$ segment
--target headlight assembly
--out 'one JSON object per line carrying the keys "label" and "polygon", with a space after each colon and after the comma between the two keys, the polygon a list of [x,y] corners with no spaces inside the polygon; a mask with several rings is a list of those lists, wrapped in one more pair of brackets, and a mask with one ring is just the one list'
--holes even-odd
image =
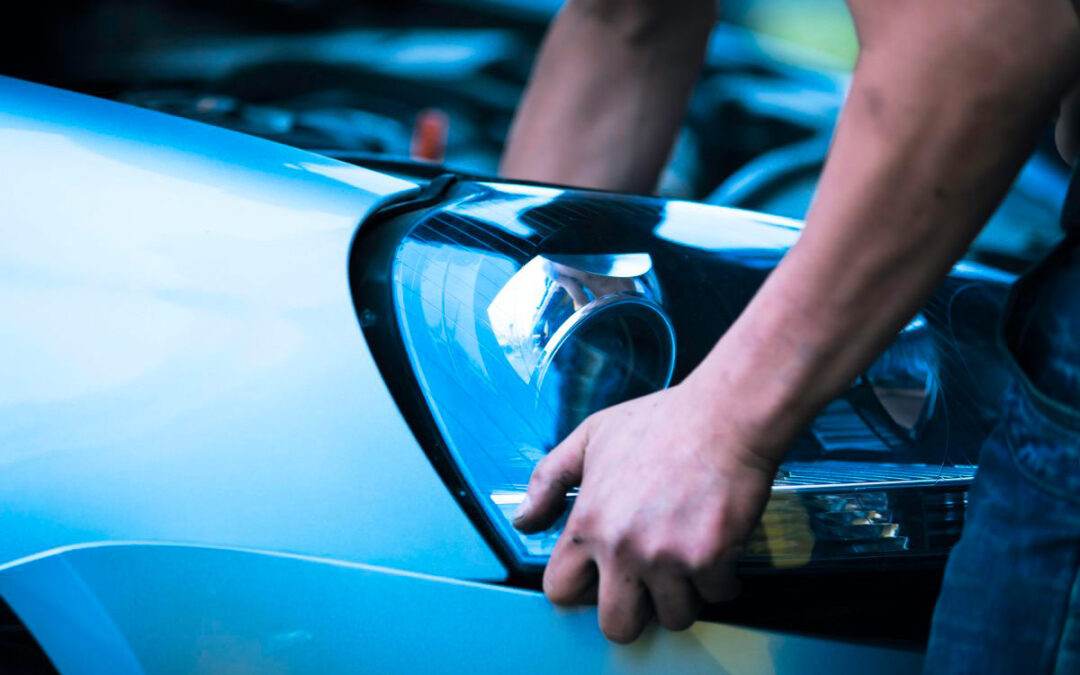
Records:
{"label": "headlight assembly", "polygon": [[[747,212],[655,199],[505,184],[457,182],[434,203],[401,209],[361,228],[351,261],[356,307],[389,386],[436,466],[511,564],[524,572],[544,565],[562,525],[537,535],[520,535],[509,523],[537,461],[592,412],[662,388],[688,374],[730,325],[800,232],[798,223]],[[742,562],[748,568],[850,564],[869,559],[884,562],[943,557],[959,534],[979,444],[990,429],[995,400],[1005,379],[994,364],[990,317],[1000,310],[1010,278],[987,269],[969,265],[957,269],[878,361],[816,419],[795,444],[777,476],[771,502]]]}

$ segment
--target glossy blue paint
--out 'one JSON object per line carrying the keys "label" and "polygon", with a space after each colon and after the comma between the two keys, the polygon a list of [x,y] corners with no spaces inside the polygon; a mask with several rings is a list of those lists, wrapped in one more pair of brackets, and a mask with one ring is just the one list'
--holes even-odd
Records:
{"label": "glossy blue paint", "polygon": [[500,579],[506,573],[464,516],[430,466],[388,395],[358,327],[345,268],[354,228],[377,204],[415,192],[414,184],[288,147],[157,113],[0,77],[0,533],[0,564],[63,545],[129,539],[236,546],[322,556],[466,578]]}
{"label": "glossy blue paint", "polygon": [[629,648],[606,643],[596,626],[596,609],[554,610],[539,593],[318,559],[231,550],[137,544],[87,547],[61,551],[0,571],[0,588],[65,674],[217,673],[228,672],[289,673],[599,673],[912,673],[920,671],[922,656],[916,653],[701,622],[685,632],[673,633],[653,628]]}

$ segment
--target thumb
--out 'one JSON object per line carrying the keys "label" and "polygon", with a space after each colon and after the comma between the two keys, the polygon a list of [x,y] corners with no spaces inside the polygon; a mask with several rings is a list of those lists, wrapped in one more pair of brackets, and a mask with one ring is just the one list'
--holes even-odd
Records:
{"label": "thumb", "polygon": [[551,526],[565,508],[565,496],[567,491],[581,483],[585,451],[588,440],[587,421],[577,427],[572,433],[537,464],[530,479],[525,498],[514,513],[513,526],[523,532],[537,532]]}

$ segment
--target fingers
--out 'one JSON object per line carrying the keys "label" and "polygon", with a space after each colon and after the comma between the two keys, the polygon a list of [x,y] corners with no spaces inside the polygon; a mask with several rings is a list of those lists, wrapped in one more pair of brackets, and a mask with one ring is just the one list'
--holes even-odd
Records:
{"label": "fingers", "polygon": [[588,438],[587,420],[538,463],[531,476],[526,496],[515,512],[513,518],[513,526],[523,532],[536,532],[547,528],[557,519],[565,506],[565,495],[568,490],[580,484],[583,470],[584,453]]}
{"label": "fingers", "polygon": [[596,565],[580,543],[562,544],[570,538],[565,536],[556,547],[544,576],[544,592],[552,602],[561,606],[600,604],[600,626],[606,636],[614,642],[627,643],[637,638],[654,612],[660,624],[667,629],[677,631],[688,629],[700,615],[703,604],[728,601],[737,596],[740,586],[729,564],[688,577],[672,572],[661,572],[647,575],[644,580],[637,575],[607,564],[604,574],[599,574]]}
{"label": "fingers", "polygon": [[688,579],[678,574],[666,573],[658,573],[647,577],[646,582],[658,620],[662,626],[670,630],[680,631],[689,628],[700,614],[702,603],[697,591]]}
{"label": "fingers", "polygon": [[551,602],[563,606],[583,604],[592,604],[596,602],[598,578],[597,568],[586,548],[584,540],[567,530],[559,539],[546,568],[543,579],[543,586],[545,594]]}
{"label": "fingers", "polygon": [[644,629],[652,615],[652,610],[646,590],[638,576],[613,564],[601,570],[598,595],[599,605],[598,610],[600,628],[607,639],[620,644],[627,644],[636,639]]}
{"label": "fingers", "polygon": [[713,603],[726,602],[734,599],[738,594],[741,586],[735,575],[733,565],[729,563],[714,566],[691,576],[690,580],[700,597],[707,603]]}

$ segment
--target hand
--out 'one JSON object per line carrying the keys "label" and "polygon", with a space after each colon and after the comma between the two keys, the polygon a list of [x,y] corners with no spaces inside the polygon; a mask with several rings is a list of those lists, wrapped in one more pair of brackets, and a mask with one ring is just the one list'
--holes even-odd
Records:
{"label": "hand", "polygon": [[529,484],[527,497],[515,515],[514,526],[525,532],[547,528],[562,511],[566,490],[580,484],[579,496],[547,566],[543,588],[550,601],[562,605],[598,603],[600,628],[608,638],[621,644],[635,640],[655,613],[662,625],[673,630],[686,629],[698,616],[702,603],[729,600],[738,592],[732,568],[767,502],[776,465],[739,434],[736,427],[711,411],[726,409],[714,396],[706,407],[700,393],[686,383],[592,415],[537,465]]}

